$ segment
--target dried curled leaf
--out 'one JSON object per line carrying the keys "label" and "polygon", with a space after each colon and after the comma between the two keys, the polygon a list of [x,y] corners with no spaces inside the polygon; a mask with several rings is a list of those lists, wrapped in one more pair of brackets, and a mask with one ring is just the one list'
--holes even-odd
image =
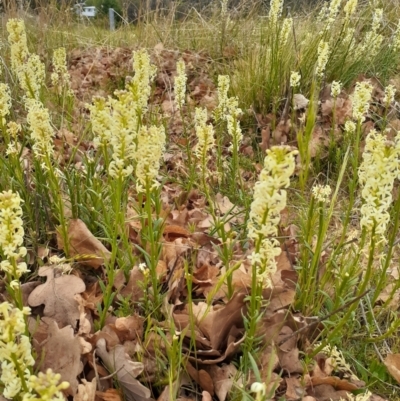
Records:
{"label": "dried curled leaf", "polygon": [[77,376],[83,371],[83,365],[81,361],[81,355],[83,351],[83,342],[86,350],[91,350],[91,345],[78,336],[75,336],[73,328],[69,326],[59,329],[56,322],[52,321],[49,325],[49,334],[48,338],[41,346],[43,357],[43,361],[41,365],[41,370],[45,371],[49,368],[61,375],[61,380],[69,382],[70,386],[66,391],[69,395],[73,396],[77,393],[78,385]]}
{"label": "dried curled leaf", "polygon": [[79,305],[75,298],[75,294],[79,294],[85,291],[86,286],[81,278],[71,275],[66,275],[55,277],[54,267],[44,266],[39,269],[39,276],[48,278],[45,283],[35,288],[28,297],[28,304],[33,307],[45,304],[44,316],[54,319],[62,327],[69,325],[74,327],[77,320],[80,320],[80,316]]}
{"label": "dried curled leaf", "polygon": [[117,372],[116,375],[121,386],[124,390],[126,400],[131,401],[142,401],[151,399],[151,394],[149,389],[141,384],[136,378],[139,374],[143,371],[144,367],[142,363],[132,361],[125,351],[125,348],[121,345],[117,345],[109,351],[107,351],[105,339],[101,338],[97,341],[97,353],[100,357],[110,373]]}

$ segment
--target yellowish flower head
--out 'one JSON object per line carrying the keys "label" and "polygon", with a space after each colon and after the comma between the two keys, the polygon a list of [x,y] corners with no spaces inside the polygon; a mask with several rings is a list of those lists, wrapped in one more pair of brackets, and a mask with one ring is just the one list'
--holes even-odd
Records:
{"label": "yellowish flower head", "polygon": [[218,78],[217,97],[218,95],[218,104],[214,111],[214,116],[217,122],[224,119],[227,112],[229,98],[228,93],[230,85],[230,77],[227,75],[219,75]]}
{"label": "yellowish flower head", "polygon": [[270,3],[270,8],[268,17],[270,22],[273,27],[277,25],[276,24],[282,13],[283,5],[283,0],[271,0]]}
{"label": "yellowish flower head", "polygon": [[232,138],[232,142],[230,146],[230,149],[232,152],[234,144],[234,143],[237,148],[237,152],[243,139],[243,136],[239,121],[236,114],[234,113],[233,113],[226,116],[228,132],[231,138]]}
{"label": "yellowish flower head", "polygon": [[26,104],[28,109],[27,120],[31,133],[31,137],[33,141],[33,144],[32,148],[36,158],[40,160],[53,155],[54,148],[53,145],[53,139],[55,135],[53,128],[50,121],[50,117],[48,109],[44,108],[42,103],[33,99],[28,99]]}
{"label": "yellowish flower head", "polygon": [[179,111],[183,106],[185,102],[186,88],[186,84],[187,78],[185,70],[185,63],[183,59],[180,59],[177,63],[177,74],[175,77],[174,87],[175,97],[175,102]]}
{"label": "yellowish flower head", "polygon": [[322,78],[325,72],[327,61],[328,63],[329,56],[330,54],[329,43],[323,40],[322,39],[319,43],[318,48],[318,56],[316,68],[316,75],[320,78]]}
{"label": "yellowish flower head", "polygon": [[300,85],[301,76],[299,72],[293,71],[291,72],[290,81],[290,86],[294,88]]}
{"label": "yellowish flower head", "polygon": [[112,160],[109,166],[109,173],[111,177],[121,177],[125,178],[131,174],[133,170],[133,161],[135,157],[136,146],[135,142],[136,136],[137,118],[132,109],[131,94],[126,91],[120,91],[116,93],[119,99],[109,99],[107,103],[109,108],[112,112],[112,117],[110,121],[111,126],[109,130],[110,136],[108,139],[112,147]]}
{"label": "yellowish flower head", "polygon": [[283,21],[279,39],[280,51],[282,51],[288,40],[289,35],[291,31],[293,24],[293,19],[291,18],[285,18]]}
{"label": "yellowish flower head", "polygon": [[57,88],[60,93],[65,91],[65,93],[70,95],[72,94],[70,80],[70,75],[67,68],[66,55],[66,51],[64,47],[62,47],[55,50],[53,56],[53,67],[54,71],[51,75],[51,79],[53,86]]}
{"label": "yellowish flower head", "polygon": [[367,137],[363,155],[363,159],[358,172],[359,180],[363,202],[361,209],[361,216],[360,227],[366,229],[368,233],[372,233],[373,228],[375,228],[375,236],[379,242],[386,242],[385,234],[390,218],[389,210],[392,200],[392,192],[394,181],[400,174],[400,131],[396,136],[393,142],[387,140],[386,136],[371,129]]}
{"label": "yellowish flower head", "polygon": [[334,22],[335,22],[342,0],[331,0],[328,11],[328,14],[326,22],[325,30],[329,30]]}
{"label": "yellowish flower head", "polygon": [[0,118],[2,118],[3,122],[4,125],[5,123],[5,117],[9,114],[11,106],[11,95],[10,90],[8,85],[4,83],[0,83]]}
{"label": "yellowish flower head", "polygon": [[383,102],[386,107],[387,107],[392,103],[393,103],[396,91],[394,85],[389,84],[385,89],[385,95],[383,99]]}
{"label": "yellowish flower head", "polygon": [[369,109],[369,103],[371,99],[373,87],[367,80],[362,82],[357,82],[352,98],[351,97],[352,103],[352,111],[354,119],[361,122],[365,121],[365,116]]}
{"label": "yellowish flower head", "polygon": [[383,35],[379,34],[378,32],[382,22],[383,13],[383,9],[376,9],[373,15],[373,19],[371,28],[366,34],[364,40],[360,44],[356,51],[356,57],[360,58],[367,55],[369,59],[374,58],[381,49],[381,45],[383,41]]}
{"label": "yellowish flower head", "polygon": [[331,95],[333,98],[337,98],[341,92],[341,90],[342,86],[340,81],[333,81],[331,84]]}
{"label": "yellowish flower head", "polygon": [[286,205],[286,192],[284,189],[290,185],[290,178],[294,171],[295,167],[294,155],[298,152],[292,150],[288,147],[282,146],[278,146],[267,150],[267,155],[264,161],[264,167],[260,174],[259,180],[255,183],[253,199],[250,210],[248,226],[248,236],[257,243],[261,240],[260,244],[260,248],[258,252],[254,251],[250,257],[253,267],[255,264],[257,271],[257,278],[267,286],[271,286],[271,276],[276,272],[276,264],[275,257],[279,255],[281,251],[279,243],[274,237],[277,235],[278,229],[277,227],[280,220],[280,214]]}
{"label": "yellowish flower head", "polygon": [[9,34],[8,39],[10,44],[11,52],[11,65],[13,72],[17,74],[21,66],[24,65],[27,60],[29,53],[27,45],[27,41],[24,21],[20,19],[12,19],[14,18],[8,20],[7,25],[7,30]]}
{"label": "yellowish flower head", "polygon": [[[34,360],[31,353],[31,348],[30,339],[24,335],[26,327],[25,322],[25,316],[30,314],[30,309],[25,307],[21,310],[15,307],[11,304],[7,302],[0,303],[0,349],[1,371],[0,380],[4,386],[3,394],[6,398],[13,399],[20,394],[22,387],[21,379],[19,373],[22,372],[27,380],[30,374],[29,368],[34,365]],[[18,360],[18,369],[14,362]]]}
{"label": "yellowish flower head", "polygon": [[94,97],[92,105],[87,105],[90,112],[90,119],[94,136],[94,144],[96,147],[103,146],[107,147],[111,137],[113,122],[112,114],[111,110],[110,105],[105,98],[101,97]]}
{"label": "yellowish flower head", "polygon": [[31,394],[27,394],[23,397],[23,401],[33,400],[48,401],[60,401],[65,399],[61,391],[66,389],[71,385],[65,381],[60,383],[61,375],[53,372],[52,369],[47,369],[45,373],[39,371],[38,376],[30,375],[28,386]]}
{"label": "yellowish flower head", "polygon": [[196,156],[201,163],[202,169],[206,169],[207,164],[210,157],[209,154],[213,149],[215,145],[214,130],[212,125],[207,123],[207,109],[196,108],[195,113],[195,129],[198,142],[196,146],[194,151]]}
{"label": "yellowish flower head", "polygon": [[27,98],[39,99],[40,88],[44,85],[45,77],[45,66],[41,61],[38,55],[33,54],[29,56],[28,61],[24,65],[19,68],[18,73],[18,77],[21,87],[25,91]]}
{"label": "yellowish flower head", "polygon": [[400,20],[399,20],[395,31],[393,37],[391,45],[392,48],[395,52],[399,50],[400,48]]}
{"label": "yellowish flower head", "polygon": [[21,132],[22,127],[21,126],[21,125],[13,121],[10,121],[7,125],[7,131],[11,138],[15,139],[14,140],[14,142],[17,138],[18,133]]}
{"label": "yellowish flower head", "polygon": [[159,172],[161,158],[165,149],[165,144],[166,140],[164,126],[152,126],[149,128],[142,126],[139,131],[138,136],[137,163],[136,168],[137,192],[146,192],[146,185],[151,185],[151,189],[159,187],[159,183],[156,178]]}
{"label": "yellowish flower head", "polygon": [[345,132],[348,134],[354,134],[356,130],[356,125],[353,121],[349,120],[347,120],[345,124]]}
{"label": "yellowish flower head", "polygon": [[24,231],[22,217],[21,199],[18,193],[14,193],[10,190],[8,191],[4,191],[0,193],[0,248],[3,254],[8,258],[18,258],[26,255],[26,249],[22,247],[23,243]]}
{"label": "yellowish flower head", "polygon": [[323,186],[318,184],[313,186],[312,191],[313,197],[319,202],[325,203],[329,203],[330,199],[330,196],[332,191],[330,186],[328,185]]}
{"label": "yellowish flower head", "polygon": [[348,20],[355,12],[357,8],[358,2],[358,0],[348,0],[344,7],[345,17]]}
{"label": "yellowish flower head", "polygon": [[143,113],[147,108],[148,102],[151,92],[151,83],[153,80],[157,71],[155,66],[151,64],[150,57],[145,49],[141,49],[141,50],[133,52],[133,67],[135,74],[131,82],[127,84],[127,88],[133,96],[133,100],[137,106],[138,112]]}

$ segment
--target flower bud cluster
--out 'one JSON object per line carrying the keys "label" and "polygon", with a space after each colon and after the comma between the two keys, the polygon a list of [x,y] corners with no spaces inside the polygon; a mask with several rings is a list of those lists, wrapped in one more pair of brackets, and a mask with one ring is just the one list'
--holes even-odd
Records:
{"label": "flower bud cluster", "polygon": [[323,40],[322,39],[319,43],[318,48],[318,55],[316,68],[315,72],[316,72],[317,77],[322,78],[324,74],[329,57],[330,54],[329,43]]}
{"label": "flower bud cluster", "polygon": [[285,208],[287,194],[283,188],[287,188],[290,184],[290,178],[294,171],[295,167],[294,155],[298,153],[285,146],[278,146],[267,150],[267,155],[264,161],[264,167],[260,174],[259,181],[255,183],[254,193],[249,216],[248,229],[249,238],[254,240],[256,248],[250,257],[252,265],[256,267],[258,280],[263,282],[267,286],[271,286],[271,276],[276,272],[276,264],[275,257],[281,253],[281,249],[278,241],[274,238],[278,232],[278,224],[280,220],[280,213]]}
{"label": "flower bud cluster", "polygon": [[33,99],[27,99],[26,105],[28,109],[27,120],[31,133],[31,137],[34,142],[32,148],[37,159],[42,160],[51,157],[54,151],[53,144],[53,140],[55,133],[51,124],[49,112],[40,101]]}
{"label": "flower bud cluster", "polygon": [[357,8],[358,4],[358,0],[348,0],[344,7],[345,17],[345,18],[347,22],[350,18],[355,12]]}
{"label": "flower bud cluster", "polygon": [[366,229],[370,234],[374,228],[375,236],[379,242],[386,242],[385,235],[390,216],[388,210],[392,202],[392,192],[394,181],[400,174],[400,131],[396,136],[393,141],[388,141],[384,134],[371,130],[366,139],[365,149],[363,155],[363,160],[358,170],[359,182],[362,189],[361,193],[363,200],[363,204],[361,208],[361,217],[360,226]]}
{"label": "flower bud cluster", "polygon": [[39,97],[40,90],[44,83],[45,79],[45,66],[41,61],[38,55],[32,53],[29,57],[26,63],[20,67],[17,73],[18,77],[21,87],[25,92],[27,97],[30,98],[38,99]]}
{"label": "flower bud cluster", "polygon": [[109,98],[108,103],[109,108],[112,112],[112,117],[109,121],[111,125],[107,128],[110,134],[109,139],[112,149],[112,160],[109,166],[109,175],[114,178],[121,177],[127,177],[133,172],[133,162],[135,155],[136,147],[135,140],[137,135],[136,131],[137,127],[137,117],[132,110],[133,103],[130,92],[124,91],[120,91],[116,93],[118,99]]}
{"label": "flower bud cluster", "polygon": [[268,15],[271,26],[274,27],[276,26],[277,22],[280,17],[282,13],[283,5],[283,0],[271,0],[270,3],[270,8],[269,13]]}
{"label": "flower bud cluster", "polygon": [[27,45],[25,26],[23,20],[17,19],[10,19],[7,23],[7,30],[9,34],[8,39],[11,50],[11,63],[12,69],[17,76],[22,89],[25,91],[27,97],[38,99],[40,89],[44,83],[45,75],[45,66],[40,60],[39,56],[34,54],[30,54],[28,50]]}
{"label": "flower bud cluster", "polygon": [[342,86],[340,81],[333,81],[331,84],[331,95],[333,98],[337,98],[341,92],[341,88]]}
{"label": "flower bud cluster", "polygon": [[367,32],[363,41],[356,50],[356,56],[361,57],[367,53],[369,60],[376,56],[380,49],[381,49],[381,45],[383,40],[383,35],[379,34],[378,32],[382,22],[383,13],[383,9],[376,9],[374,13],[373,18],[372,25],[369,31]]}
{"label": "flower bud cluster", "polygon": [[291,18],[285,18],[283,21],[282,26],[279,37],[279,50],[281,54],[283,50],[283,49],[286,44],[293,25],[293,19]]}
{"label": "flower bud cluster", "polygon": [[135,74],[132,80],[127,85],[127,89],[132,95],[137,109],[137,113],[143,114],[147,109],[148,102],[151,91],[151,85],[156,73],[156,67],[151,64],[149,55],[145,49],[133,52],[133,67]]}
{"label": "flower bud cluster", "polygon": [[53,56],[53,66],[54,70],[51,75],[51,79],[53,86],[57,88],[57,89],[60,94],[64,92],[68,95],[72,95],[71,85],[70,80],[70,75],[67,68],[66,57],[66,51],[64,47],[62,47],[55,50]]}
{"label": "flower bud cluster", "polygon": [[[30,375],[30,367],[34,365],[34,360],[31,353],[31,346],[29,338],[25,334],[26,325],[25,324],[25,316],[29,315],[30,309],[24,306],[23,310],[13,307],[13,305],[7,302],[0,303],[0,350],[1,370],[0,380],[4,386],[3,395],[7,398],[12,399],[18,395],[23,391],[23,383],[29,379]],[[23,375],[22,379],[19,374]]]}
{"label": "flower bud cluster", "polygon": [[105,98],[99,96],[95,96],[93,100],[93,104],[87,106],[90,112],[90,119],[94,136],[93,142],[96,147],[104,146],[106,149],[112,135],[112,130],[113,120],[112,111],[109,102],[107,102]]}
{"label": "flower bud cluster", "polygon": [[399,20],[395,31],[393,35],[393,37],[392,42],[390,46],[391,46],[394,52],[398,51],[400,48],[400,20]]}
{"label": "flower bud cluster", "polygon": [[10,44],[11,52],[11,66],[14,72],[18,74],[18,71],[22,65],[24,65],[28,59],[29,53],[27,45],[27,40],[25,27],[24,20],[11,18],[7,22],[8,40]]}
{"label": "flower bud cluster", "polygon": [[369,103],[372,97],[372,92],[373,88],[371,84],[367,81],[357,82],[353,95],[351,98],[352,102],[352,111],[353,117],[356,121],[363,122],[365,121],[365,115],[369,109]]}
{"label": "flower bud cluster", "polygon": [[11,95],[10,90],[8,85],[4,83],[0,83],[0,118],[2,119],[2,123],[4,126],[6,121],[5,118],[10,112],[11,104]]}
{"label": "flower bud cluster", "polygon": [[54,373],[51,369],[47,369],[46,373],[39,372],[37,377],[33,375],[29,377],[28,388],[29,386],[30,393],[24,394],[23,401],[37,400],[38,401],[64,401],[65,399],[61,391],[68,388],[70,384],[64,381],[60,383],[61,375]]}
{"label": "flower bud cluster", "polygon": [[206,168],[210,157],[209,153],[213,150],[215,143],[214,133],[214,129],[212,125],[207,123],[207,109],[196,108],[195,113],[195,130],[198,141],[196,146],[194,150],[194,153],[201,163],[201,167],[206,174]]}
{"label": "flower bud cluster", "polygon": [[175,77],[174,85],[175,98],[175,102],[178,109],[181,110],[185,102],[186,86],[187,78],[185,70],[185,63],[183,59],[180,59],[177,63],[177,74]]}
{"label": "flower bud cluster", "polygon": [[328,11],[328,13],[326,21],[325,30],[328,31],[331,27],[334,22],[335,22],[342,0],[331,0]]}
{"label": "flower bud cluster", "polygon": [[300,80],[301,80],[301,76],[299,72],[292,71],[291,73],[290,80],[290,86],[295,88],[295,87],[299,86]]}
{"label": "flower bud cluster", "polygon": [[383,102],[386,108],[388,108],[389,107],[391,103],[393,103],[395,97],[396,89],[393,84],[389,84],[385,89],[384,93],[385,93],[383,100]]}
{"label": "flower bud cluster", "polygon": [[147,185],[151,183],[151,189],[156,188],[160,185],[156,178],[159,172],[161,158],[165,149],[166,138],[164,126],[152,126],[149,128],[142,126],[139,131],[138,136],[137,158],[136,173],[136,180],[137,178],[136,186],[138,192],[144,192]]}
{"label": "flower bud cluster", "polygon": [[238,101],[237,97],[228,97],[228,93],[230,82],[229,76],[220,75],[218,78],[218,105],[214,111],[214,116],[217,122],[226,120],[228,132],[233,141],[230,146],[230,150],[232,150],[232,143],[235,143],[238,147],[242,141],[243,137],[242,132],[240,125],[239,118],[242,114],[242,110],[238,106]]}
{"label": "flower bud cluster", "polygon": [[322,186],[324,185],[314,185],[312,189],[312,193],[314,198],[319,202],[325,203],[329,203],[330,197],[332,191],[330,186],[328,185]]}
{"label": "flower bud cluster", "polygon": [[10,400],[22,395],[22,401],[34,400],[49,401],[63,401],[65,399],[61,391],[70,387],[68,382],[60,382],[61,378],[61,374],[55,374],[50,368],[45,373],[39,372],[38,376],[31,375],[31,368],[35,362],[32,356],[32,349],[29,337],[25,334],[26,328],[25,317],[30,314],[30,308],[26,307],[20,309],[7,302],[0,303],[0,349],[1,371],[0,380],[4,386],[3,395]]}

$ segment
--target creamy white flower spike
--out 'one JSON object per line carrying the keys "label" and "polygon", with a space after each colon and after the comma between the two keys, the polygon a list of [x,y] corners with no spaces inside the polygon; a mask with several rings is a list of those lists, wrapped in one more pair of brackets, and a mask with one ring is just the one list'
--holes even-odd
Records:
{"label": "creamy white flower spike", "polygon": [[31,393],[25,394],[22,401],[28,401],[32,400],[43,401],[60,401],[65,400],[62,391],[66,389],[71,385],[67,382],[61,382],[61,375],[53,372],[52,369],[47,369],[45,373],[39,372],[37,376],[30,376],[28,386]]}
{"label": "creamy white flower spike", "polygon": [[136,147],[135,140],[136,136],[137,119],[136,115],[131,108],[132,104],[130,93],[126,91],[119,91],[115,93],[119,99],[113,99],[109,98],[108,103],[109,110],[112,110],[112,117],[110,121],[111,126],[109,128],[110,137],[108,139],[112,149],[112,160],[109,166],[109,175],[114,178],[127,178],[133,171],[133,161],[135,158]]}
{"label": "creamy white flower spike", "polygon": [[393,103],[396,91],[394,85],[390,84],[385,89],[385,95],[383,99],[383,102],[386,107],[389,107],[391,103]]}
{"label": "creamy white flower spike", "polygon": [[32,148],[37,159],[42,160],[47,157],[51,157],[54,151],[53,140],[55,133],[51,124],[49,111],[45,108],[41,102],[33,99],[27,99],[26,105],[28,110],[27,120],[31,133],[31,137],[34,142]]}
{"label": "creamy white flower spike", "polygon": [[393,37],[391,45],[390,45],[394,51],[398,51],[400,48],[400,20],[399,20],[395,31],[393,35]]}
{"label": "creamy white flower spike", "polygon": [[373,88],[371,84],[366,81],[361,82],[357,82],[353,95],[351,98],[353,105],[352,113],[353,111],[353,117],[356,121],[363,122],[365,121],[365,116],[369,109],[369,102],[371,101]]}
{"label": "creamy white flower spike", "polygon": [[165,130],[163,126],[152,126],[149,128],[142,126],[139,131],[138,136],[138,142],[136,159],[137,163],[136,168],[137,192],[146,192],[146,185],[151,185],[151,189],[156,188],[160,185],[156,178],[159,172],[161,159],[165,148],[165,140],[166,142]]}
{"label": "creamy white flower spike", "polygon": [[318,184],[313,186],[312,191],[313,197],[319,202],[325,203],[329,203],[330,199],[330,196],[332,191],[330,186],[328,185],[320,185]]}
{"label": "creamy white flower spike", "polygon": [[0,349],[1,371],[0,380],[4,385],[3,395],[7,398],[12,399],[20,394],[22,390],[22,384],[19,372],[23,372],[26,379],[30,377],[29,368],[34,365],[34,360],[31,353],[31,347],[30,340],[25,334],[26,327],[25,324],[25,316],[30,315],[30,309],[25,307],[21,310],[15,307],[11,304],[7,302],[0,303]]}
{"label": "creamy white flower spike", "polygon": [[337,98],[341,92],[341,90],[342,86],[340,81],[332,81],[331,86],[331,95],[333,98]]}
{"label": "creamy white flower spike", "polygon": [[255,183],[253,199],[250,210],[248,226],[247,225],[249,238],[253,239],[257,248],[250,257],[253,266],[255,266],[257,271],[257,279],[266,286],[271,286],[271,276],[276,272],[276,264],[275,257],[281,253],[280,243],[275,238],[278,232],[278,224],[280,220],[280,212],[286,207],[286,192],[284,189],[290,185],[290,177],[293,173],[295,168],[295,163],[294,156],[297,152],[292,150],[288,147],[282,146],[267,149],[267,155],[264,160],[264,167],[260,174],[259,180]]}
{"label": "creamy white flower spike", "polygon": [[291,72],[290,81],[290,85],[291,87],[295,87],[299,86],[301,78],[301,76],[299,72],[293,71]]}
{"label": "creamy white flower spike", "polygon": [[348,0],[343,9],[345,13],[345,16],[346,20],[350,20],[349,19],[355,12],[357,8],[358,2],[358,0]]}
{"label": "creamy white flower spike", "polygon": [[208,160],[210,159],[210,153],[213,149],[215,145],[214,130],[213,126],[211,124],[207,124],[207,109],[196,108],[195,113],[195,129],[198,142],[194,150],[195,155],[200,162],[203,169],[207,167]]}
{"label": "creamy white flower spike", "polygon": [[4,83],[0,83],[0,117],[2,121],[3,126],[6,122],[5,118],[9,115],[11,106],[11,93],[8,85]]}
{"label": "creamy white flower spike", "polygon": [[361,216],[360,227],[365,228],[370,235],[374,229],[375,238],[380,242],[385,243],[386,241],[385,235],[390,218],[389,209],[392,202],[392,192],[394,181],[400,174],[400,131],[396,136],[393,142],[387,140],[386,136],[371,129],[367,137],[362,161],[358,173],[363,201],[361,208]]}
{"label": "creamy white flower spike", "polygon": [[151,83],[155,76],[157,70],[155,66],[151,64],[150,57],[146,50],[143,49],[138,51],[133,51],[133,67],[135,74],[131,82],[127,84],[127,90],[130,91],[137,108],[137,112],[143,114],[147,110],[148,102],[151,92]]}
{"label": "creamy white flower spike", "polygon": [[383,9],[376,9],[373,15],[373,19],[372,23],[371,28],[366,34],[364,39],[357,48],[355,53],[356,57],[363,57],[366,53],[368,56],[371,60],[378,53],[381,48],[381,45],[383,41],[383,35],[379,34],[378,32],[381,26],[383,14]]}
{"label": "creamy white flower spike", "polygon": [[273,27],[276,26],[277,22],[280,17],[282,13],[283,5],[283,0],[271,0],[270,3],[270,8],[268,16],[270,22]]}
{"label": "creamy white flower spike", "polygon": [[326,67],[329,57],[330,54],[329,43],[323,40],[322,39],[319,43],[318,48],[318,57],[315,71],[317,76],[320,78],[322,78],[325,72]]}
{"label": "creamy white flower spike", "polygon": [[54,87],[56,87],[59,93],[65,93],[68,95],[72,95],[73,93],[71,89],[70,75],[67,68],[66,55],[66,51],[64,47],[62,47],[55,50],[53,54],[53,67],[54,71],[51,75],[51,80]]}
{"label": "creamy white flower spike", "polygon": [[29,53],[27,45],[27,40],[25,26],[24,21],[20,19],[14,19],[12,18],[7,21],[7,30],[9,34],[8,39],[10,44],[11,52],[11,65],[13,72],[17,75],[20,68],[24,65],[27,60]]}
{"label": "creamy white flower spike", "polygon": [[186,88],[186,84],[187,78],[185,70],[186,67],[183,59],[180,59],[177,63],[177,74],[174,81],[175,102],[179,111],[183,106],[185,102]]}
{"label": "creamy white flower spike", "polygon": [[284,47],[286,44],[288,40],[293,24],[293,19],[291,18],[286,18],[283,20],[282,27],[280,33],[279,39],[279,43],[280,49],[279,47],[280,52],[282,52]]}

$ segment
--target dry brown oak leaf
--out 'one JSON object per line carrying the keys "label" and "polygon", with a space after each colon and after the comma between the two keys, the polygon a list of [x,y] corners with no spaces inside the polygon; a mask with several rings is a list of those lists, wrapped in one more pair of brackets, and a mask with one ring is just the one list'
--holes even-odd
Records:
{"label": "dry brown oak leaf", "polygon": [[82,279],[73,275],[66,275],[55,277],[55,273],[54,268],[48,266],[44,266],[39,269],[39,276],[47,278],[46,282],[34,289],[28,298],[28,303],[31,307],[35,307],[44,304],[44,316],[49,317],[57,321],[60,327],[70,325],[75,328],[76,322],[80,320],[79,303],[74,299],[75,294],[79,294],[85,291],[86,286]]}
{"label": "dry brown oak leaf", "polygon": [[73,328],[70,326],[59,329],[56,322],[53,321],[49,326],[49,332],[48,339],[41,344],[43,356],[43,361],[41,365],[41,370],[45,371],[49,368],[61,375],[61,381],[66,381],[70,383],[70,387],[65,392],[74,397],[78,389],[78,383],[77,376],[83,371],[83,365],[81,361],[81,354],[90,350],[90,345],[79,336],[75,336]]}
{"label": "dry brown oak leaf", "polygon": [[136,378],[143,370],[145,366],[141,363],[132,361],[122,345],[117,345],[109,351],[107,351],[106,342],[104,338],[100,338],[97,342],[96,354],[101,358],[107,369],[111,373],[116,372],[116,376],[122,388],[127,401],[144,401],[151,400],[151,395],[150,390],[141,384]]}
{"label": "dry brown oak leaf", "polygon": [[[78,219],[70,219],[68,227],[68,237],[70,253],[71,256],[76,256],[80,263],[96,269],[100,267],[104,262],[104,260],[108,260],[110,256],[110,252],[90,231],[82,220]],[[64,249],[64,245],[62,242],[62,237],[58,235],[59,249]]]}

